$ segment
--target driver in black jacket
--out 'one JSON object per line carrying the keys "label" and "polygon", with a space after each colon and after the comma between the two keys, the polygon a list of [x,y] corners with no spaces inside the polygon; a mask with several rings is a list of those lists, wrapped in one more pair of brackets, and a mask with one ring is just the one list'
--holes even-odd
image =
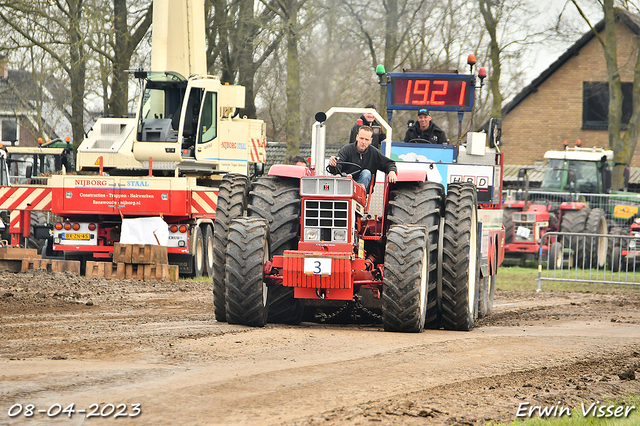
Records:
{"label": "driver in black jacket", "polygon": [[[394,161],[386,157],[377,149],[370,146],[372,141],[373,131],[371,127],[362,125],[360,128],[357,135],[355,144],[350,143],[342,147],[336,157],[331,157],[329,161],[330,172],[334,174],[345,173],[354,173],[353,179],[364,185],[368,192],[372,177],[378,169],[388,174],[388,179],[391,184],[397,182],[397,169]],[[341,170],[336,167],[341,162],[355,163],[361,167],[350,164],[340,164]]]}
{"label": "driver in black jacket", "polygon": [[[423,108],[418,111],[418,116],[417,121],[407,129],[404,142],[414,142],[423,143],[440,144],[446,144],[447,140],[445,132],[434,123],[432,122],[429,110]],[[423,141],[415,140],[417,139],[422,139]]]}

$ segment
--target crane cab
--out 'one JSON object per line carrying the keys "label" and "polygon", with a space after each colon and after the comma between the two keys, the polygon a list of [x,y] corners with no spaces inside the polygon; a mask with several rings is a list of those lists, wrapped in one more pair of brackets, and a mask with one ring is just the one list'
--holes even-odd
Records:
{"label": "crane cab", "polygon": [[188,79],[175,72],[144,72],[144,89],[142,93],[136,119],[136,134],[133,150],[135,159],[148,168],[151,157],[153,169],[183,169],[207,167],[221,172],[244,171],[251,160],[248,156],[252,139],[263,143],[263,126],[261,121],[244,119],[233,120],[237,109],[244,107],[245,87],[220,84],[219,78],[212,76],[193,76]]}

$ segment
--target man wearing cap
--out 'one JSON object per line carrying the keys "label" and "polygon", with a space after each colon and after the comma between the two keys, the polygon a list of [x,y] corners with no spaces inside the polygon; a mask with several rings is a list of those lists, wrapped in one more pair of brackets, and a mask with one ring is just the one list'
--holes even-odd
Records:
{"label": "man wearing cap", "polygon": [[407,129],[404,142],[430,143],[433,144],[446,144],[447,140],[445,132],[432,122],[432,118],[428,109],[422,109],[418,110],[418,115],[417,122],[412,125]]}
{"label": "man wearing cap", "polygon": [[[375,118],[374,114],[367,112],[368,113],[363,113],[360,119],[363,123],[358,123],[353,126],[351,130],[350,136],[349,143],[355,143],[357,138],[358,131],[362,125],[368,126],[373,129],[373,139],[371,145],[379,149],[382,148],[380,144],[386,140],[386,134],[382,130],[382,128]],[[375,104],[367,104],[364,108],[369,108],[377,110]]]}

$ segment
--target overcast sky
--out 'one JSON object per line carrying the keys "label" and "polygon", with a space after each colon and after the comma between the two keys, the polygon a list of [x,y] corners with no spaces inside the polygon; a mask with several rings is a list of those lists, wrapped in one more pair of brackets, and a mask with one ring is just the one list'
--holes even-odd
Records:
{"label": "overcast sky", "polygon": [[[539,22],[541,26],[547,26],[551,23],[556,22],[560,14],[563,14],[562,22],[564,30],[570,30],[566,40],[551,41],[539,44],[535,50],[533,61],[534,64],[527,74],[527,84],[537,77],[556,60],[590,28],[578,13],[576,8],[570,1],[562,0],[539,0],[538,5],[539,15],[533,19]],[[603,17],[602,11],[593,5],[593,1],[587,0],[581,0],[579,3],[593,24],[599,22]]]}

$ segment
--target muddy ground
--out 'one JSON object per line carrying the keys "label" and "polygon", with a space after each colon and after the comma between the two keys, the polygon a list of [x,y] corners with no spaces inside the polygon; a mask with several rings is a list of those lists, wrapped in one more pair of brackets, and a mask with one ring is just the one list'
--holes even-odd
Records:
{"label": "muddy ground", "polygon": [[[513,422],[519,409],[535,406],[581,408],[581,404],[640,395],[640,293],[543,293],[496,292],[495,313],[479,322],[471,333],[429,330],[419,334],[383,333],[381,324],[365,320],[353,325],[306,322],[299,326],[269,325],[261,330],[214,321],[210,283],[202,281],[158,282],[89,279],[68,274],[33,272],[0,274],[0,425],[79,425],[83,424],[188,425],[479,425]],[[73,414],[52,415],[73,403]],[[35,407],[31,418],[24,415],[28,403]],[[87,418],[81,409],[98,412],[98,416]]]}

